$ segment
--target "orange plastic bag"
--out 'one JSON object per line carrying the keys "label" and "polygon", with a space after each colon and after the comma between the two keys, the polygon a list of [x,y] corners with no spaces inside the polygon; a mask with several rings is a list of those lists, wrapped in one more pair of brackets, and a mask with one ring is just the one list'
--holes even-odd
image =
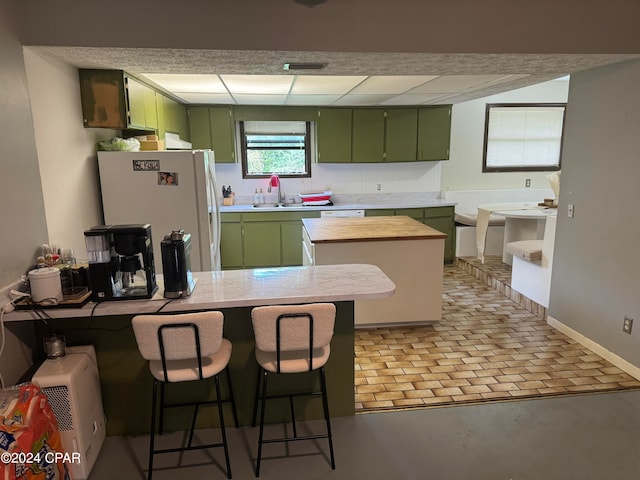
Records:
{"label": "orange plastic bag", "polygon": [[0,409],[3,413],[0,417],[0,480],[70,480],[69,466],[64,463],[64,451],[57,421],[45,395],[37,385],[27,383],[3,391],[3,399],[4,407]]}

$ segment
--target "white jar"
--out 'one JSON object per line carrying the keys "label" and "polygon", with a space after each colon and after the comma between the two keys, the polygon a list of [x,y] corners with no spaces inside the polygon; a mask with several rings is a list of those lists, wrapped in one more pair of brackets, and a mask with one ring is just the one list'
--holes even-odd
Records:
{"label": "white jar", "polygon": [[31,270],[28,274],[31,288],[31,297],[33,302],[38,303],[44,301],[54,303],[62,302],[63,298],[62,287],[60,277],[60,269],[52,267]]}

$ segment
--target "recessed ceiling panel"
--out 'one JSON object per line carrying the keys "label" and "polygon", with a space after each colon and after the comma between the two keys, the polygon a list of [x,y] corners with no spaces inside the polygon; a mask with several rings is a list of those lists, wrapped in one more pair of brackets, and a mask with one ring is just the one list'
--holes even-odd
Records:
{"label": "recessed ceiling panel", "polygon": [[295,94],[344,94],[350,91],[368,77],[364,76],[323,76],[297,75],[290,93]]}
{"label": "recessed ceiling panel", "polygon": [[238,105],[283,105],[287,99],[287,95],[270,95],[252,94],[254,95],[246,94],[238,94],[233,96],[235,100]]}
{"label": "recessed ceiling panel", "polygon": [[384,94],[376,95],[372,94],[368,95],[352,94],[351,93],[343,96],[336,101],[334,105],[345,106],[357,106],[378,105],[395,96],[390,94]]}
{"label": "recessed ceiling panel", "polygon": [[289,95],[285,103],[287,105],[298,105],[302,106],[306,105],[317,106],[325,106],[334,104],[342,95]]}
{"label": "recessed ceiling panel", "polygon": [[443,94],[419,94],[409,93],[395,96],[387,100],[380,103],[380,105],[388,106],[401,105],[415,105],[428,104],[433,102],[438,99],[443,97]]}
{"label": "recessed ceiling panel", "polygon": [[285,75],[222,75],[221,77],[229,92],[235,96],[238,94],[281,94],[285,95],[289,92],[291,85],[292,77]]}
{"label": "recessed ceiling panel", "polygon": [[368,78],[349,93],[356,94],[399,94],[419,86],[436,78],[436,76],[373,76]]}
{"label": "recessed ceiling panel", "polygon": [[233,97],[227,93],[222,94],[208,93],[178,93],[180,92],[174,94],[181,99],[186,103],[191,104],[235,104]]}
{"label": "recessed ceiling panel", "polygon": [[446,75],[439,77],[412,90],[411,93],[430,93],[447,94],[459,92],[498,80],[505,77],[505,75]]}
{"label": "recessed ceiling panel", "polygon": [[171,92],[198,93],[227,93],[225,86],[217,75],[195,74],[142,74],[142,76]]}

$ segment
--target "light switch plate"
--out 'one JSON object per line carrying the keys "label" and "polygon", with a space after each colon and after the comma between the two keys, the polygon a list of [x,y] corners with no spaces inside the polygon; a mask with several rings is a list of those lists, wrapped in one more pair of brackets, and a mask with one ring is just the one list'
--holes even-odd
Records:
{"label": "light switch plate", "polygon": [[569,218],[573,218],[574,216],[574,204],[568,204],[568,207],[567,214]]}

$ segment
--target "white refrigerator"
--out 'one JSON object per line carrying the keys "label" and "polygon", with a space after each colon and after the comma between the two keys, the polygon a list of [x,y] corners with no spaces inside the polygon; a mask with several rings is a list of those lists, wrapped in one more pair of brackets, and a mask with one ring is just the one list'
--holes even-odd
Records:
{"label": "white refrigerator", "polygon": [[105,225],[143,224],[150,223],[156,272],[162,273],[161,242],[165,235],[180,229],[191,234],[191,266],[193,271],[205,271],[220,270],[220,228],[219,197],[215,180],[215,163],[213,150],[190,150],[182,151],[98,152],[98,162],[104,219]]}

